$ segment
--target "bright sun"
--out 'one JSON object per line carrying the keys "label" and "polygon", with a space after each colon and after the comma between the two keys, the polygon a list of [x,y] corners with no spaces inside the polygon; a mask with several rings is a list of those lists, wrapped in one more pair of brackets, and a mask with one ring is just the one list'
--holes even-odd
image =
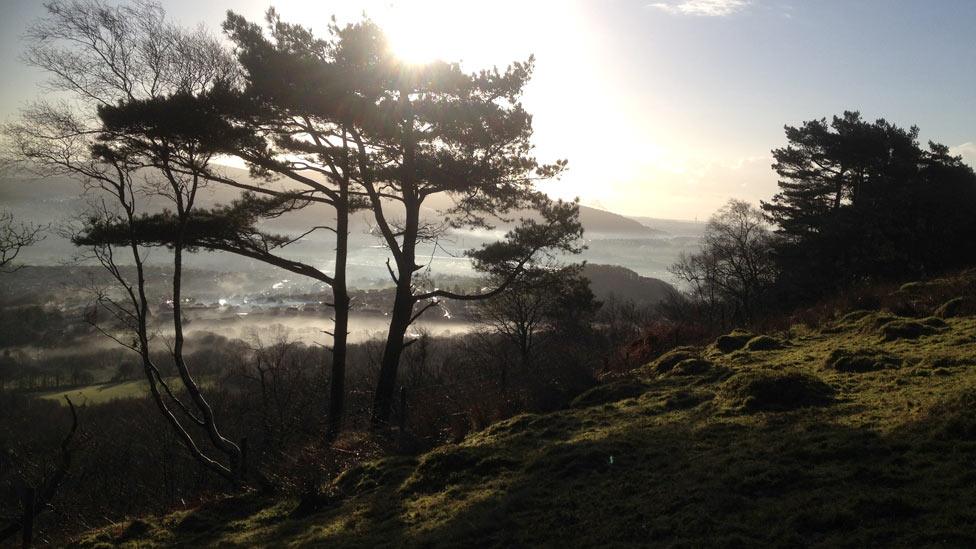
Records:
{"label": "bright sun", "polygon": [[447,2],[434,0],[393,3],[381,23],[385,30],[393,51],[406,62],[420,64],[436,60],[456,61],[460,57],[483,57],[490,54],[490,45],[484,43],[476,28],[486,23],[486,12],[494,11],[485,4],[477,2]]}

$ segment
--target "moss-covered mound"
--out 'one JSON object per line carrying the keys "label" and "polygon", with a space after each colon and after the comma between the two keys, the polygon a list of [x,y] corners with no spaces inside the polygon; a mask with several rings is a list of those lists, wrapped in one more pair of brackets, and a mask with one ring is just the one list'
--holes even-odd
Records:
{"label": "moss-covered mound", "polygon": [[968,386],[951,392],[928,410],[927,417],[922,423],[925,432],[934,438],[945,441],[976,441],[976,386]]}
{"label": "moss-covered mound", "polygon": [[701,354],[698,348],[685,346],[676,348],[664,354],[651,363],[644,367],[644,373],[652,376],[666,373],[673,369],[679,363],[686,360],[700,358]]}
{"label": "moss-covered mound", "polygon": [[689,358],[678,363],[664,375],[673,376],[687,376],[704,374],[712,370],[714,365],[711,361],[700,358]]}
{"label": "moss-covered mound", "polygon": [[755,337],[754,333],[740,330],[736,330],[728,334],[719,336],[714,343],[715,348],[722,353],[730,353],[734,351],[742,349],[747,343]]}
{"label": "moss-covered mound", "polygon": [[929,317],[921,320],[903,319],[897,319],[883,324],[879,330],[884,341],[893,341],[901,339],[906,339],[913,340],[925,336],[934,334],[946,329],[948,325],[942,320],[935,317]]}
{"label": "moss-covered mound", "polygon": [[954,298],[942,304],[934,311],[933,316],[944,319],[965,316],[972,316],[976,315],[976,298],[965,296]]}
{"label": "moss-covered mound", "polygon": [[[976,546],[976,495],[973,459],[976,449],[976,317],[946,318],[946,327],[914,340],[878,340],[878,313],[870,312],[846,319],[847,327],[835,333],[795,326],[790,332],[790,346],[761,352],[686,349],[640,372],[641,381],[624,382],[590,393],[591,404],[547,414],[524,414],[495,424],[461,441],[418,457],[393,457],[356,467],[321,489],[335,496],[331,504],[304,516],[294,514],[297,500],[249,495],[91,532],[78,542],[82,546],[169,547],[225,546],[420,547],[754,547],[857,547]],[[661,375],[694,358],[712,363],[707,375]],[[868,367],[870,374],[851,375]]]}
{"label": "moss-covered mound", "polygon": [[734,375],[722,384],[719,394],[728,406],[750,412],[767,411],[784,411],[813,406],[823,406],[832,402],[835,392],[833,388],[814,375],[796,371],[786,371],[763,370],[746,372]]}
{"label": "moss-covered mound", "polygon": [[746,351],[766,351],[782,349],[786,346],[782,340],[768,335],[759,335],[749,340],[744,347]]}
{"label": "moss-covered mound", "polygon": [[573,400],[571,406],[575,408],[587,407],[620,401],[625,399],[637,397],[644,393],[647,389],[647,386],[639,381],[631,379],[624,379],[601,384],[594,387],[588,390]]}
{"label": "moss-covered mound", "polygon": [[827,334],[834,334],[847,332],[851,333],[866,334],[872,334],[876,333],[886,325],[891,322],[901,320],[901,317],[885,311],[874,311],[858,310],[846,314],[834,321],[821,328],[821,332]]}
{"label": "moss-covered mound", "polygon": [[898,367],[902,366],[902,359],[892,354],[875,349],[860,349],[856,350],[844,349],[836,349],[830,353],[825,363],[825,367],[840,372],[866,372]]}

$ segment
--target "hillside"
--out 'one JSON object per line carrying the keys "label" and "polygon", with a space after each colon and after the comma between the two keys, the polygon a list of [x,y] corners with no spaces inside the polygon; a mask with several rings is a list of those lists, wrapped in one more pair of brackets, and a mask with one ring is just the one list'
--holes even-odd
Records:
{"label": "hillside", "polygon": [[941,281],[903,286],[904,303],[919,305],[965,286],[966,296],[908,319],[885,311],[853,311],[815,328],[798,326],[773,337],[734,332],[706,347],[677,349],[632,374],[582,394],[572,408],[547,415],[519,415],[420,457],[395,457],[354,468],[331,485],[332,504],[307,517],[291,517],[296,502],[247,496],[91,533],[80,545],[271,545],[475,547],[676,545],[681,546],[911,546],[928,545],[973,546],[976,542],[976,471],[973,467],[976,437],[976,273],[962,283]]}
{"label": "hillside", "polygon": [[602,301],[612,297],[622,300],[629,300],[638,305],[654,305],[677,293],[676,289],[671,285],[659,279],[641,276],[637,273],[624,267],[615,265],[604,265],[587,263],[583,270],[583,276],[590,280],[590,287],[596,297]]}

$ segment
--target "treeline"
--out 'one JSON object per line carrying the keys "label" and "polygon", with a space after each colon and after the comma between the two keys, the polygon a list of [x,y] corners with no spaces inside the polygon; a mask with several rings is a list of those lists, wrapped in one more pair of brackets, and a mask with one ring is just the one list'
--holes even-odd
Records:
{"label": "treeline", "polygon": [[709,220],[699,252],[683,256],[670,270],[688,285],[688,298],[673,303],[666,309],[671,318],[724,328],[783,315],[792,310],[841,293],[879,283],[917,279],[976,264],[976,173],[957,156],[951,155],[947,146],[931,142],[925,148],[918,142],[918,127],[902,128],[882,119],[870,123],[857,112],[845,112],[842,116],[805,122],[798,127],[786,126],[786,146],[772,150],[780,191],[760,208],[733,199]]}

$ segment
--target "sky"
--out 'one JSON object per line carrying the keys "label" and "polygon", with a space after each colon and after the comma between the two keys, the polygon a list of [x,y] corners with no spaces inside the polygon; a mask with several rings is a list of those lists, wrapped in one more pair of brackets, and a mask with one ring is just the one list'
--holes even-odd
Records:
{"label": "sky", "polygon": [[[922,139],[942,142],[976,166],[976,0],[494,0],[488,1],[384,0],[162,0],[170,17],[186,25],[203,24],[217,33],[228,8],[257,21],[271,4],[287,19],[323,31],[333,13],[341,23],[354,21],[365,12],[387,30],[396,51],[406,59],[460,61],[466,70],[500,66],[535,55],[537,68],[525,91],[524,104],[534,118],[536,151],[541,160],[568,159],[570,168],[560,181],[545,185],[546,192],[562,198],[580,197],[583,203],[627,215],[680,219],[705,219],[731,197],[758,203],[777,191],[770,150],[785,144],[782,126],[853,110],[905,126],[919,125]],[[8,119],[37,94],[43,75],[20,63],[21,35],[28,24],[44,13],[39,0],[2,0],[0,14],[0,118]]]}

